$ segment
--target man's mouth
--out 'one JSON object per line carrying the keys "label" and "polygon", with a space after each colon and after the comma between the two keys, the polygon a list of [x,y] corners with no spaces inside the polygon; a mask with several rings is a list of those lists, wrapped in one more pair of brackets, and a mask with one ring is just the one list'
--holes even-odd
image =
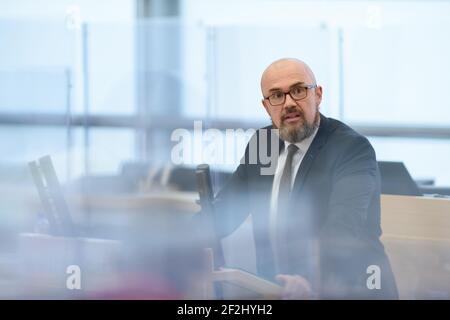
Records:
{"label": "man's mouth", "polygon": [[302,119],[302,117],[300,113],[296,112],[292,112],[290,113],[289,113],[284,116],[283,117],[283,122],[288,123],[295,123]]}

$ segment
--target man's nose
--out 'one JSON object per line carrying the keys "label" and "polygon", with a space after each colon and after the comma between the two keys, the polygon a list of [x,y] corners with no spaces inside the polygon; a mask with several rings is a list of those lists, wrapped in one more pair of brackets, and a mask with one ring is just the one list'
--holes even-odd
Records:
{"label": "man's nose", "polygon": [[285,101],[283,107],[285,109],[289,109],[293,107],[296,107],[297,105],[295,101],[295,99],[294,101],[289,93],[287,93],[285,97]]}

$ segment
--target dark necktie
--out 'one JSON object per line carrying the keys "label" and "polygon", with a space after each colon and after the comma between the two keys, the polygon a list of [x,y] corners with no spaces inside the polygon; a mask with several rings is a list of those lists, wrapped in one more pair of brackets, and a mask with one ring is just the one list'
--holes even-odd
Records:
{"label": "dark necktie", "polygon": [[287,155],[282,175],[280,180],[278,196],[278,207],[283,206],[286,202],[288,200],[291,189],[292,173],[292,161],[294,156],[299,149],[295,144],[290,144],[287,149]]}
{"label": "dark necktie", "polygon": [[279,186],[277,206],[278,210],[277,215],[277,245],[279,268],[288,264],[287,244],[287,228],[289,224],[288,217],[289,200],[290,196],[292,176],[293,172],[292,167],[292,161],[294,156],[299,149],[295,144],[290,144],[287,149],[287,154],[285,163]]}

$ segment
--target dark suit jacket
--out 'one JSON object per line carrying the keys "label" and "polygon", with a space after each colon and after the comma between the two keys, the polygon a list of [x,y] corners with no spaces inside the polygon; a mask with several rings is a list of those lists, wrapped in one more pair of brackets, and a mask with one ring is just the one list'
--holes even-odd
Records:
{"label": "dark suit jacket", "polygon": [[[393,274],[382,244],[379,239],[381,234],[380,219],[380,177],[374,150],[367,139],[341,122],[321,115],[320,127],[313,141],[303,159],[296,176],[289,203],[288,226],[285,231],[288,257],[281,267],[280,273],[301,275],[309,280],[319,298],[339,298],[362,299],[383,298],[392,299],[399,298]],[[229,235],[241,225],[248,215],[252,215],[253,229],[256,252],[258,274],[273,281],[276,272],[273,253],[269,236],[269,215],[273,176],[261,174],[261,169],[269,166],[259,154],[251,164],[250,143],[256,142],[260,151],[265,142],[268,155],[275,155],[270,148],[271,132],[266,137],[261,129],[256,132],[246,150],[245,157],[229,181],[219,193],[216,201],[215,220],[216,232],[222,237]],[[379,267],[381,280],[381,289],[368,289],[367,282],[371,274],[366,269],[372,265]],[[284,141],[279,140],[279,152],[284,146]],[[262,129],[272,129],[271,125]],[[370,283],[375,283],[371,277]]]}

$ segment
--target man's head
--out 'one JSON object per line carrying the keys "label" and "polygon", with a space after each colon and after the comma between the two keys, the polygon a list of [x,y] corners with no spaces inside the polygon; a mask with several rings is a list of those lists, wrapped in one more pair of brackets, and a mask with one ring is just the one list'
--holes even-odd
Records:
{"label": "man's head", "polygon": [[299,142],[312,135],[320,120],[319,107],[322,97],[322,87],[316,85],[316,80],[314,74],[307,64],[300,60],[291,58],[284,58],[276,61],[269,65],[264,72],[261,79],[261,88],[264,99],[262,101],[264,107],[271,118],[274,126],[280,130],[280,137],[284,140],[294,143]]}

